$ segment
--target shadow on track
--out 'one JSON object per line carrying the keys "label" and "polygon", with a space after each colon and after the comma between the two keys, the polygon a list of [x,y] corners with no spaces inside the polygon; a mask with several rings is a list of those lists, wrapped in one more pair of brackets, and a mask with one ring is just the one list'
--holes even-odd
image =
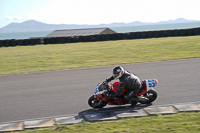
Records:
{"label": "shadow on track", "polygon": [[150,104],[137,104],[136,106],[132,107],[129,105],[124,105],[111,107],[103,108],[95,109],[93,108],[79,112],[78,114],[81,115],[89,114],[100,113],[110,112],[119,111],[130,111],[139,110],[150,106],[153,105],[152,103]]}

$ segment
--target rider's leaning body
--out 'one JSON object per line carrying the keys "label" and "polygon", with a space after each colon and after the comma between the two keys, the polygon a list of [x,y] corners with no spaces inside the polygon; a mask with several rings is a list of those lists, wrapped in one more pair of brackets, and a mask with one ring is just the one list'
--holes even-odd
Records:
{"label": "rider's leaning body", "polygon": [[125,87],[127,90],[126,94],[124,96],[124,100],[128,102],[133,100],[135,101],[139,101],[139,99],[137,95],[137,93],[141,90],[142,86],[142,84],[140,80],[136,75],[124,70],[123,67],[119,66],[118,66],[113,69],[113,75],[109,78],[105,80],[107,81],[103,81],[107,83],[115,79],[119,79],[119,84],[120,82],[118,90],[113,94],[110,97],[110,99],[113,99],[115,97],[120,97],[122,95],[122,91],[123,91]]}

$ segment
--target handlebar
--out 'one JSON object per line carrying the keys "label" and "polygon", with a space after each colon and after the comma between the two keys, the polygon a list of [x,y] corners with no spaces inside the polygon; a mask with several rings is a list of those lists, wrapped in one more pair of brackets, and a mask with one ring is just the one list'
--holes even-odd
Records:
{"label": "handlebar", "polygon": [[108,83],[103,83],[103,86],[104,84],[107,89],[109,88]]}
{"label": "handlebar", "polygon": [[111,92],[111,88],[109,87],[108,83],[103,82],[103,84],[106,88],[108,91],[109,92]]}

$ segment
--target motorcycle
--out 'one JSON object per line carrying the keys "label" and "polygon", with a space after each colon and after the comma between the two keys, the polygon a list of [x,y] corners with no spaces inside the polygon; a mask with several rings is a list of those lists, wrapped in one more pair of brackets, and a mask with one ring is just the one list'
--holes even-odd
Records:
{"label": "motorcycle", "polygon": [[[157,98],[157,93],[155,89],[153,88],[158,85],[158,80],[156,79],[150,79],[142,81],[142,85],[141,89],[137,95],[139,99],[139,101],[132,101],[131,103],[127,102],[123,99],[123,97],[127,91],[127,90],[125,87],[120,98],[114,98],[111,100],[108,96],[114,93],[118,90],[119,86],[119,81],[114,82],[113,84],[109,83],[110,84],[99,83],[94,90],[94,95],[91,96],[88,100],[88,104],[93,108],[102,108],[106,106],[107,104],[112,105],[120,105],[131,104],[131,106],[135,106],[138,102],[142,104],[148,104],[154,102]],[[145,99],[149,98],[147,99],[149,100],[141,100],[145,98]]]}

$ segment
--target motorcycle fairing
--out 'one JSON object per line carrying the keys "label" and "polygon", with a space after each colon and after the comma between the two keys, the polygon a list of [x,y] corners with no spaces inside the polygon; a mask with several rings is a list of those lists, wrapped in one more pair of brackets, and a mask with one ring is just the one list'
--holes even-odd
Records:
{"label": "motorcycle fairing", "polygon": [[109,103],[109,105],[118,105],[119,103],[123,104],[127,104],[126,100],[125,102],[124,99],[118,98],[113,98],[113,100],[109,100],[111,99],[107,96],[102,95],[104,94],[99,94],[97,95],[93,95],[93,98],[96,99],[101,100],[99,101],[104,101]]}
{"label": "motorcycle fairing", "polygon": [[[158,80],[156,79],[150,79],[142,81],[142,88],[139,93],[136,94],[138,95],[141,96],[139,95],[144,95],[147,91],[154,87],[158,84]],[[114,93],[118,90],[119,86],[119,81],[115,82],[112,86],[112,92]],[[125,87],[122,93],[122,95],[126,95],[124,94],[128,91],[127,90]]]}
{"label": "motorcycle fairing", "polygon": [[[94,91],[95,94],[92,96],[94,99],[98,99],[98,100],[107,102],[110,105],[114,105],[127,104],[126,100],[125,102],[124,99],[120,98],[113,98],[113,100],[109,100],[111,99],[109,97],[104,95],[104,92],[108,91],[106,90],[100,90],[98,89],[101,84],[102,83],[98,84]],[[150,80],[146,80],[142,81],[142,87],[141,91],[136,95],[145,95],[143,94],[147,93],[147,91],[154,87],[158,84],[158,80],[156,79],[148,79]],[[118,90],[119,86],[119,81],[115,82],[113,85],[109,85],[109,88],[110,86],[112,92],[114,93]],[[127,91],[127,89],[124,89],[122,93],[123,96]]]}

